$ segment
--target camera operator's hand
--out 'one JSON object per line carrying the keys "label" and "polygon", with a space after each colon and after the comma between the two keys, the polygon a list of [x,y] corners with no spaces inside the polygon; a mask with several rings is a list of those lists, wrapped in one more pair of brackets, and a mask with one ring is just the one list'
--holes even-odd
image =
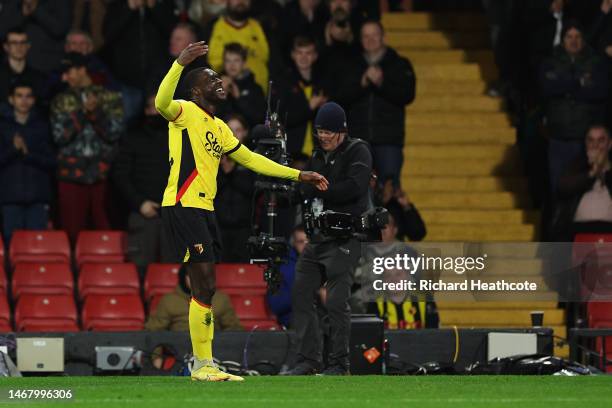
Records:
{"label": "camera operator's hand", "polygon": [[314,185],[317,189],[321,191],[325,191],[328,189],[329,183],[327,179],[323,176],[315,172],[309,171],[301,171],[299,175],[299,181],[310,184]]}
{"label": "camera operator's hand", "polygon": [[208,51],[208,45],[203,41],[199,41],[201,42],[192,43],[187,46],[180,54],[177,59],[177,61],[180,65],[184,66],[188,65],[192,62],[198,57],[206,55]]}

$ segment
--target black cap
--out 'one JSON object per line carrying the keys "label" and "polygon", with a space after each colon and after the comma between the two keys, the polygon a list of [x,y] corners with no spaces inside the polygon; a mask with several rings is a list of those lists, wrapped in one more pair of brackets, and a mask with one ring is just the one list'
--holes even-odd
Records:
{"label": "black cap", "polygon": [[62,72],[65,72],[74,67],[86,67],[88,64],[88,59],[85,55],[75,52],[69,52],[71,53],[66,53],[63,57],[61,61]]}
{"label": "black cap", "polygon": [[347,132],[347,124],[345,111],[341,106],[334,102],[328,102],[320,107],[315,118],[314,125],[315,129],[322,129],[334,132]]}

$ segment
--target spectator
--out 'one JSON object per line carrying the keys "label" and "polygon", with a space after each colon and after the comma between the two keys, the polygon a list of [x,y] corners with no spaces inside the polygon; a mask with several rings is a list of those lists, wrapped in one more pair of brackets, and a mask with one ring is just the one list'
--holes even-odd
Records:
{"label": "spectator", "polygon": [[290,54],[296,37],[305,37],[313,39],[318,49],[321,49],[325,44],[325,36],[324,34],[327,22],[327,14],[324,3],[320,0],[293,0],[285,5],[281,19],[282,39],[282,49],[284,54]]}
{"label": "spectator", "polygon": [[246,67],[247,59],[247,50],[237,43],[230,43],[225,46],[223,57],[224,59],[222,81],[223,79],[223,87],[226,91],[227,95],[227,99],[216,107],[216,114],[223,119],[227,118],[229,114],[234,113],[240,114],[246,119],[250,126],[253,126],[264,121],[266,106],[266,101],[262,89],[255,81],[252,72]]}
{"label": "spectator", "polygon": [[555,48],[554,55],[543,63],[540,72],[540,83],[546,106],[547,127],[550,135],[549,142],[549,171],[551,188],[553,192],[557,189],[559,178],[567,165],[584,152],[584,136],[592,123],[603,123],[605,116],[605,101],[608,95],[608,80],[606,66],[602,59],[584,42],[582,28],[577,22],[570,22],[564,28],[562,36],[563,44]]}
{"label": "spectator", "polygon": [[64,37],[70,28],[72,7],[71,0],[24,0],[20,1],[4,1],[0,10],[0,37],[4,39],[7,32],[20,26],[27,34],[32,47],[31,51],[28,55],[29,62],[33,68],[48,73],[58,68],[63,54],[62,43]]}
{"label": "spectator", "polygon": [[45,77],[41,72],[31,67],[27,61],[27,57],[31,46],[28,37],[27,33],[19,29],[12,29],[7,32],[3,47],[6,54],[6,59],[0,66],[0,104],[4,104],[8,99],[9,91],[14,83],[23,82],[31,84],[34,93],[40,99],[43,92]]}
{"label": "spectator", "polygon": [[422,241],[426,235],[426,228],[424,222],[417,209],[401,188],[394,187],[391,180],[387,180],[384,184],[379,198],[380,204],[386,208],[393,217],[396,230],[395,238],[400,241],[410,240],[411,241]]}
{"label": "spectator", "polygon": [[355,271],[354,278],[354,283],[350,302],[353,313],[365,313],[369,303],[375,301],[378,294],[373,287],[373,281],[381,278],[373,273],[373,263],[375,258],[386,257],[395,257],[396,254],[412,256],[417,256],[417,252],[405,243],[398,241],[397,237],[398,233],[398,228],[394,216],[389,213],[389,221],[385,228],[381,230],[381,242],[368,244],[364,246],[363,253],[358,266]]}
{"label": "spectator", "polygon": [[59,199],[60,222],[74,244],[79,230],[91,227],[106,229],[110,228],[105,206],[108,173],[115,151],[115,147],[123,129],[123,111],[121,106],[120,95],[98,85],[94,85],[87,70],[87,59],[79,53],[69,53],[62,62],[64,69],[63,79],[68,83],[69,88],[54,98],[51,107],[51,123],[54,140],[59,147],[58,161]]}
{"label": "spectator", "polygon": [[0,183],[3,187],[0,193],[0,203],[2,211],[4,240],[8,244],[14,230],[21,229],[43,230],[47,228],[48,216],[48,205],[51,197],[50,174],[56,163],[50,145],[48,124],[34,109],[35,98],[32,86],[24,82],[17,82],[11,88],[9,98],[12,112],[0,120]]}
{"label": "spectator", "polygon": [[217,219],[220,226],[223,246],[221,258],[223,262],[248,262],[249,256],[248,251],[245,251],[247,241],[251,233],[251,226],[253,211],[253,200],[255,175],[247,169],[239,165],[230,158],[224,155],[221,160],[217,177],[217,194],[215,200]]}
{"label": "spectator", "polygon": [[293,155],[300,153],[311,155],[314,147],[312,121],[319,107],[329,100],[326,95],[324,81],[316,63],[318,55],[314,41],[305,37],[295,37],[291,57],[293,61],[293,66],[289,71],[284,86],[285,94],[282,98],[284,115],[286,117],[287,145],[288,152]]}
{"label": "spectator", "polygon": [[74,0],[73,18],[72,27],[73,30],[91,31],[91,37],[93,46],[93,50],[99,50],[104,44],[103,28],[106,11],[106,0]]}
{"label": "spectator", "polygon": [[[415,296],[411,296],[409,292],[404,290],[386,290],[383,295],[377,297],[375,301],[368,303],[367,312],[374,314],[383,319],[386,329],[408,329],[439,328],[439,317],[436,305],[434,301],[424,301],[420,300]],[[383,282],[388,283],[394,283],[398,284],[411,278],[409,271],[402,269],[387,269],[383,274]]]}
{"label": "spectator", "polygon": [[144,116],[138,125],[133,127],[123,138],[120,145],[118,156],[113,167],[113,181],[130,206],[130,214],[128,220],[128,261],[135,263],[143,276],[148,264],[165,260],[166,253],[161,236],[160,206],[169,173],[168,148],[168,123],[157,111],[154,104],[155,94],[147,97]]}
{"label": "spectator", "polygon": [[214,19],[225,12],[227,5],[227,0],[191,0],[188,13],[191,20],[202,26],[206,26]]}
{"label": "spectator", "polygon": [[127,122],[141,115],[144,96],[143,89],[148,85],[147,81],[150,77],[151,69],[165,63],[167,44],[172,29],[176,24],[177,19],[174,13],[174,2],[170,0],[117,0],[108,4],[104,24],[104,37],[106,41],[105,48],[108,62],[117,79],[123,84],[122,91],[124,102],[125,117]]}
{"label": "spectator", "polygon": [[238,114],[232,114],[227,117],[226,122],[232,131],[235,137],[243,144],[250,148],[252,144],[251,139],[249,133],[249,127],[247,122],[245,118]]}
{"label": "spectator", "polygon": [[612,140],[608,129],[600,125],[593,125],[588,131],[586,137],[586,153],[579,156],[568,168],[559,180],[559,204],[553,222],[554,238],[559,241],[572,242],[575,233],[612,233],[612,177],[610,155],[612,147]]}
{"label": "spectator", "polygon": [[[189,277],[183,264],[179,271],[179,283],[173,292],[167,294],[162,297],[156,309],[149,316],[145,324],[145,329],[151,331],[189,331],[189,304],[191,297],[191,287]],[[229,296],[222,292],[217,290],[213,296],[212,301],[212,307],[214,310],[215,330],[243,330],[243,329],[231,303]]]}
{"label": "spectator", "polygon": [[374,166],[381,183],[391,178],[395,187],[399,187],[399,179],[403,161],[403,150],[405,135],[405,108],[415,99],[415,76],[411,63],[398,55],[396,51],[385,45],[382,25],[374,20],[364,24],[361,31],[361,41],[364,52],[350,65],[352,69],[343,82],[340,100],[349,106],[349,130],[351,135],[369,141],[372,147]]}
{"label": "spectator", "polygon": [[223,53],[226,45],[230,43],[240,43],[247,51],[247,68],[253,73],[256,82],[263,90],[267,89],[269,74],[269,67],[271,55],[270,43],[260,23],[254,19],[249,17],[251,10],[251,0],[228,0],[226,14],[210,24],[210,34],[204,37],[208,39],[209,51],[207,56],[210,66],[216,71],[221,72],[223,68]]}
{"label": "spectator", "polygon": [[283,326],[289,327],[291,320],[291,292],[293,285],[295,274],[295,268],[298,258],[302,253],[305,247],[308,242],[308,238],[304,230],[303,226],[299,225],[294,228],[289,243],[291,248],[290,249],[287,262],[281,265],[280,270],[282,277],[281,285],[277,293],[267,295],[267,301],[271,311],[277,318],[278,323]]}

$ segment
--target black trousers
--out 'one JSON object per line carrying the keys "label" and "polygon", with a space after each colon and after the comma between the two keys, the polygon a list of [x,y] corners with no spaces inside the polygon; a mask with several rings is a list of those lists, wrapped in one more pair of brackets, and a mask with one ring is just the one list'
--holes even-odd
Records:
{"label": "black trousers", "polygon": [[322,366],[322,347],[321,332],[315,302],[315,297],[320,287],[326,282],[327,294],[326,307],[329,319],[330,331],[330,351],[328,359],[328,366],[340,366],[349,370],[350,309],[348,301],[350,296],[353,271],[359,259],[361,247],[360,242],[355,239],[351,239],[347,241],[334,241],[322,243],[309,243],[297,262],[292,297],[293,326],[296,333],[296,349],[298,362],[308,362],[318,367]]}

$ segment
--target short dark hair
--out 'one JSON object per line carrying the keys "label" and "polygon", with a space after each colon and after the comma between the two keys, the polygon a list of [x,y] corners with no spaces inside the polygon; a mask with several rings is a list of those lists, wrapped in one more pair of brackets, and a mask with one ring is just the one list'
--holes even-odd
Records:
{"label": "short dark hair", "polygon": [[384,28],[380,20],[370,18],[366,20],[365,20],[361,26],[361,29],[359,30],[363,29],[364,26],[368,24],[373,24],[377,26],[381,31],[382,34],[386,33],[385,32]]}
{"label": "short dark hair", "polygon": [[246,119],[243,115],[236,113],[230,113],[226,118],[225,122],[227,123],[232,120],[236,120],[239,121],[242,126],[248,131],[249,127],[248,123]]}
{"label": "short dark hair", "polygon": [[24,80],[17,80],[10,84],[8,96],[13,96],[18,88],[29,88],[32,92],[32,93],[35,97],[35,93],[33,85],[29,82]]}
{"label": "short dark hair", "polygon": [[204,73],[207,68],[202,67],[198,67],[190,71],[185,75],[184,80],[184,88],[190,98],[193,91],[192,90],[196,85],[199,79],[200,75]]}
{"label": "short dark hair", "polygon": [[190,31],[193,36],[197,39],[198,35],[198,30],[196,26],[193,23],[189,22],[179,22],[173,29],[173,30],[178,29],[184,29]]}
{"label": "short dark hair", "polygon": [[307,36],[296,36],[293,41],[293,47],[294,51],[295,49],[309,46],[314,46],[316,49],[316,44],[314,40],[311,38]]}
{"label": "short dark hair", "polygon": [[237,54],[245,61],[247,60],[247,52],[246,48],[241,45],[242,44],[236,42],[232,42],[225,45],[223,55],[224,53],[224,55],[228,53]]}
{"label": "short dark hair", "polygon": [[21,27],[15,27],[11,29],[9,29],[6,33],[6,34],[3,39],[3,42],[6,43],[8,42],[8,39],[11,34],[24,35],[28,35],[26,31]]}
{"label": "short dark hair", "polygon": [[566,36],[567,32],[572,29],[576,29],[577,30],[583,35],[585,34],[585,30],[583,25],[576,19],[569,19],[563,24],[561,36],[562,39]]}

